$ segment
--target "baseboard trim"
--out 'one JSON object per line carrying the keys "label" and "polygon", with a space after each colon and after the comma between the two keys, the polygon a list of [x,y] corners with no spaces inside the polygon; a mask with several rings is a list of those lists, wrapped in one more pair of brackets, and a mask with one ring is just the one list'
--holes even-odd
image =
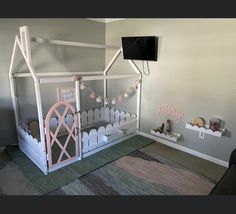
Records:
{"label": "baseboard trim", "polygon": [[209,161],[222,166],[227,167],[229,163],[227,162],[216,158],[199,152],[193,150],[177,144],[171,142],[164,139],[159,138],[150,134],[144,133],[146,132],[139,131],[138,134],[145,137],[152,139],[159,142],[163,144],[171,147],[182,151],[190,154],[201,158]]}

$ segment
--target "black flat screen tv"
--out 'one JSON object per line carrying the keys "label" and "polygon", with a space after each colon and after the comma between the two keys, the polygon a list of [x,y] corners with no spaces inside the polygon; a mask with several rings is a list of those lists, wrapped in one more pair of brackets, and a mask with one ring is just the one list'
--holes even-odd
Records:
{"label": "black flat screen tv", "polygon": [[158,37],[152,36],[143,36],[141,37],[122,37],[122,43],[123,55],[124,59],[137,60],[157,61],[157,55],[158,41]]}

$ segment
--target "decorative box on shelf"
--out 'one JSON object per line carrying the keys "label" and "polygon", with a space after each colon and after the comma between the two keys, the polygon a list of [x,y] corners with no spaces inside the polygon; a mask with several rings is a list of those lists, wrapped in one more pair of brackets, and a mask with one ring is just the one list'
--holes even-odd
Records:
{"label": "decorative box on shelf", "polygon": [[181,134],[174,133],[172,132],[168,134],[163,132],[164,133],[157,132],[159,131],[155,132],[152,128],[151,133],[151,134],[161,138],[165,138],[164,139],[176,142],[179,140],[177,139],[181,137]]}
{"label": "decorative box on shelf", "polygon": [[219,137],[223,137],[222,136],[225,131],[225,129],[221,129],[218,131],[211,131],[213,130],[209,129],[209,126],[205,125],[204,127],[200,127],[192,125],[191,123],[188,123],[184,126],[188,129],[192,129],[191,130],[197,131],[199,132],[199,136],[200,138],[204,138],[204,134],[207,134]]}

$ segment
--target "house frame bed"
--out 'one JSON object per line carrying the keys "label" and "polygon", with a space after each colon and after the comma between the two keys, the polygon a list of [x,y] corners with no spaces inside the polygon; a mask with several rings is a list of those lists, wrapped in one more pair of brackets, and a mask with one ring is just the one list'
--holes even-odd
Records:
{"label": "house frame bed", "polygon": [[[116,46],[66,41],[50,39],[34,38],[30,38],[29,31],[27,26],[23,26],[18,29],[20,34],[15,36],[15,39],[9,72],[10,86],[18,138],[19,147],[37,166],[46,175],[51,172],[95,153],[131,137],[137,134],[139,130],[141,92],[142,73],[132,60],[128,60],[136,74],[129,75],[108,75],[109,70],[122,52],[122,48]],[[34,68],[31,57],[31,53],[30,42],[45,43],[55,45],[61,45],[82,47],[95,48],[114,48],[118,49],[113,57],[106,67],[104,71],[80,72],[64,72],[42,73],[37,73]],[[137,105],[136,114],[130,113],[107,107],[107,103],[103,102],[103,107],[81,112],[80,103],[80,86],[81,82],[96,80],[103,80],[104,97],[107,98],[107,80],[114,79],[127,79],[129,78],[135,78],[139,80],[137,86]],[[16,95],[16,78],[26,78],[31,76],[34,82],[37,110],[39,133],[39,139],[34,138],[25,128],[26,125],[19,119],[19,104]],[[69,103],[59,99],[49,110],[45,119],[43,118],[42,103],[42,99],[40,89],[40,85],[54,83],[64,83],[69,82],[74,83],[75,93],[76,109]],[[13,68],[17,50],[19,49],[29,70],[28,73],[17,72]],[[60,153],[55,163],[52,159],[52,147],[57,144],[60,149]],[[59,140],[61,126],[67,131],[68,135],[64,144],[64,146]],[[75,151],[73,155],[69,154],[67,147],[70,140],[74,142]],[[58,107],[65,107],[62,114],[58,111]],[[97,124],[97,128],[93,127]]]}

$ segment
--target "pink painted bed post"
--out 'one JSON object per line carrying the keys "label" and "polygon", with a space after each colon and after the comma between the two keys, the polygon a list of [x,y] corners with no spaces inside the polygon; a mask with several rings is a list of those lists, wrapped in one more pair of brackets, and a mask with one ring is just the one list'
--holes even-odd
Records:
{"label": "pink painted bed post", "polygon": [[[52,106],[47,115],[45,120],[46,136],[47,147],[48,157],[49,169],[50,169],[56,166],[59,168],[63,166],[65,161],[69,164],[71,160],[72,161],[76,158],[78,158],[80,153],[81,148],[79,148],[78,143],[78,119],[77,114],[73,106],[66,102],[60,100]],[[61,150],[60,156],[55,164],[52,163],[52,147],[54,143],[55,141],[60,148]],[[63,125],[68,132],[68,134],[69,134],[67,138],[64,146],[61,144],[57,138],[59,131]],[[75,156],[71,157],[66,150],[67,146],[71,137],[74,141],[75,145]],[[50,126],[50,120],[52,116],[54,112],[58,118],[58,124],[56,129],[54,133],[51,131]],[[69,128],[65,121],[65,117],[69,110],[73,113],[73,123],[71,128]],[[62,106],[66,107],[65,108],[65,109],[62,115],[61,115],[57,109]],[[68,158],[65,160],[61,161],[64,153],[67,157]]]}

